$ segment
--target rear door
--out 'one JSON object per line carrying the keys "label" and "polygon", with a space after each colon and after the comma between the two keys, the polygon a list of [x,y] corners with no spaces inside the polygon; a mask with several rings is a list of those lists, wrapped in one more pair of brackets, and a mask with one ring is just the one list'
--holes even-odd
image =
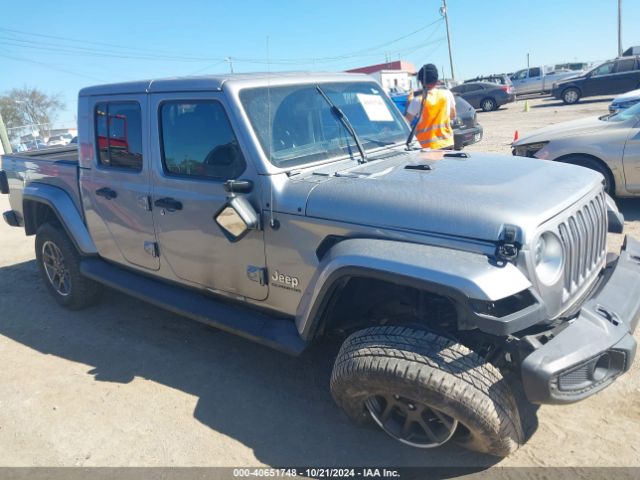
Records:
{"label": "rear door", "polygon": [[255,188],[246,196],[252,201],[258,198],[258,178],[251,164],[247,162],[221,94],[213,92],[189,93],[154,94],[149,97],[152,122],[151,138],[156,139],[153,148],[154,167],[152,175],[152,192],[154,217],[163,271],[167,267],[174,280],[194,286],[259,300],[267,298],[268,288],[258,273],[265,270],[263,231],[252,230],[238,241],[230,241],[214,218],[225,206],[229,196],[224,187],[224,181],[239,179],[254,181]]}
{"label": "rear door", "polygon": [[591,73],[590,77],[585,80],[582,86],[582,90],[583,96],[590,96],[607,94],[611,93],[613,75],[615,63],[611,61],[603,64],[598,67]]}
{"label": "rear door", "polygon": [[629,58],[621,58],[616,61],[615,72],[611,77],[612,89],[611,93],[623,93],[635,89],[640,81],[636,64],[636,57],[631,57]]}
{"label": "rear door", "polygon": [[135,95],[118,95],[116,102],[113,97],[92,97],[89,103],[94,152],[91,168],[83,168],[81,185],[88,228],[101,256],[117,262],[156,271],[160,265],[154,247],[156,242],[152,215],[149,202],[150,188],[149,171],[150,159],[146,137],[143,133],[149,131],[146,123],[147,99],[145,94]]}

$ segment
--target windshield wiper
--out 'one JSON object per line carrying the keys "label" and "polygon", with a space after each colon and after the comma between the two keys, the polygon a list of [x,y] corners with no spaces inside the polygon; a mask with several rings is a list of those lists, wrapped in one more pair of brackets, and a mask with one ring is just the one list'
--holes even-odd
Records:
{"label": "windshield wiper", "polygon": [[340,108],[336,106],[334,102],[329,98],[319,85],[316,85],[316,89],[329,105],[333,114],[339,119],[346,129],[351,135],[355,142],[361,157],[360,163],[366,163],[368,160],[361,142],[353,127],[344,113]]}

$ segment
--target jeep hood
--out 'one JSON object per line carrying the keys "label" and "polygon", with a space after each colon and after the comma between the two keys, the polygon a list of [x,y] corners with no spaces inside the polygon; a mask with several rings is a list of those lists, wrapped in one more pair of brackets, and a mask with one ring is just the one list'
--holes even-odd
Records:
{"label": "jeep hood", "polygon": [[[389,229],[409,230],[491,241],[497,241],[504,224],[517,225],[523,229],[525,239],[540,225],[597,188],[601,181],[600,175],[590,170],[570,165],[519,157],[472,153],[466,158],[450,157],[442,151],[400,153],[391,157],[333,173],[315,172],[306,180],[315,184],[307,196],[306,215],[310,217]],[[324,175],[326,179],[318,182],[318,175]]]}
{"label": "jeep hood", "polygon": [[513,143],[513,146],[522,145],[533,143],[549,141],[574,136],[588,134],[618,125],[619,123],[600,120],[599,117],[590,117],[586,118],[564,122],[552,125],[536,130],[529,134],[524,136],[517,141]]}

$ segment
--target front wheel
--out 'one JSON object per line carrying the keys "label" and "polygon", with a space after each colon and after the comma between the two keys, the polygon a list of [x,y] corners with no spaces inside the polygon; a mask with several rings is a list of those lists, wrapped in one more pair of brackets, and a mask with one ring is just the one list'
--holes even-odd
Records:
{"label": "front wheel", "polygon": [[371,420],[393,438],[407,445],[422,448],[438,447],[453,439],[467,448],[497,456],[506,456],[516,450],[525,440],[515,398],[509,386],[498,369],[461,344],[430,332],[404,327],[373,327],[354,333],[345,341],[337,357],[331,379],[331,394],[348,416],[358,423],[365,424]]}
{"label": "front wheel", "polygon": [[487,112],[492,111],[497,109],[497,102],[492,98],[485,98],[481,103],[481,107],[484,112]]}
{"label": "front wheel", "polygon": [[574,104],[578,102],[580,98],[580,92],[578,89],[574,88],[568,88],[562,92],[562,99],[565,104]]}
{"label": "front wheel", "polygon": [[61,227],[46,222],[38,228],[35,241],[36,255],[36,260],[47,289],[59,304],[71,310],[78,310],[96,303],[99,299],[102,290],[99,284],[81,275],[80,270],[80,256],[74,245]]}
{"label": "front wheel", "polygon": [[601,174],[604,178],[603,185],[606,193],[613,197],[615,194],[615,182],[611,170],[601,161],[591,157],[580,155],[571,155],[560,160],[561,162],[584,167],[595,171]]}

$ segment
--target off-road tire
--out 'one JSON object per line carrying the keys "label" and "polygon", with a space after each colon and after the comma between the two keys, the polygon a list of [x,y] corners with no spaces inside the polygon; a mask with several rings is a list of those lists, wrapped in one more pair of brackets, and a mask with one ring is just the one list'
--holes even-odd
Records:
{"label": "off-road tire", "polygon": [[496,100],[492,98],[486,98],[481,101],[480,105],[482,110],[485,112],[493,111],[498,109],[498,105]]}
{"label": "off-road tire", "polygon": [[[95,304],[100,298],[102,291],[102,285],[82,275],[79,268],[81,256],[80,255],[64,230],[61,226],[49,223],[44,223],[37,229],[35,244],[36,261],[46,287],[57,302],[64,307],[71,310],[79,310]],[[47,275],[43,261],[43,245],[47,242],[52,242],[61,252],[69,277],[69,283],[70,287],[68,295],[64,296],[57,292]]]}
{"label": "off-road tire", "polygon": [[371,420],[365,406],[365,400],[376,393],[397,394],[424,403],[458,420],[459,426],[453,440],[467,448],[496,456],[507,456],[516,450],[525,440],[516,400],[507,382],[499,370],[465,346],[430,332],[411,328],[386,326],[368,328],[355,333],[346,339],[336,359],[331,379],[331,391],[335,400],[351,419],[361,425],[371,424]]}

